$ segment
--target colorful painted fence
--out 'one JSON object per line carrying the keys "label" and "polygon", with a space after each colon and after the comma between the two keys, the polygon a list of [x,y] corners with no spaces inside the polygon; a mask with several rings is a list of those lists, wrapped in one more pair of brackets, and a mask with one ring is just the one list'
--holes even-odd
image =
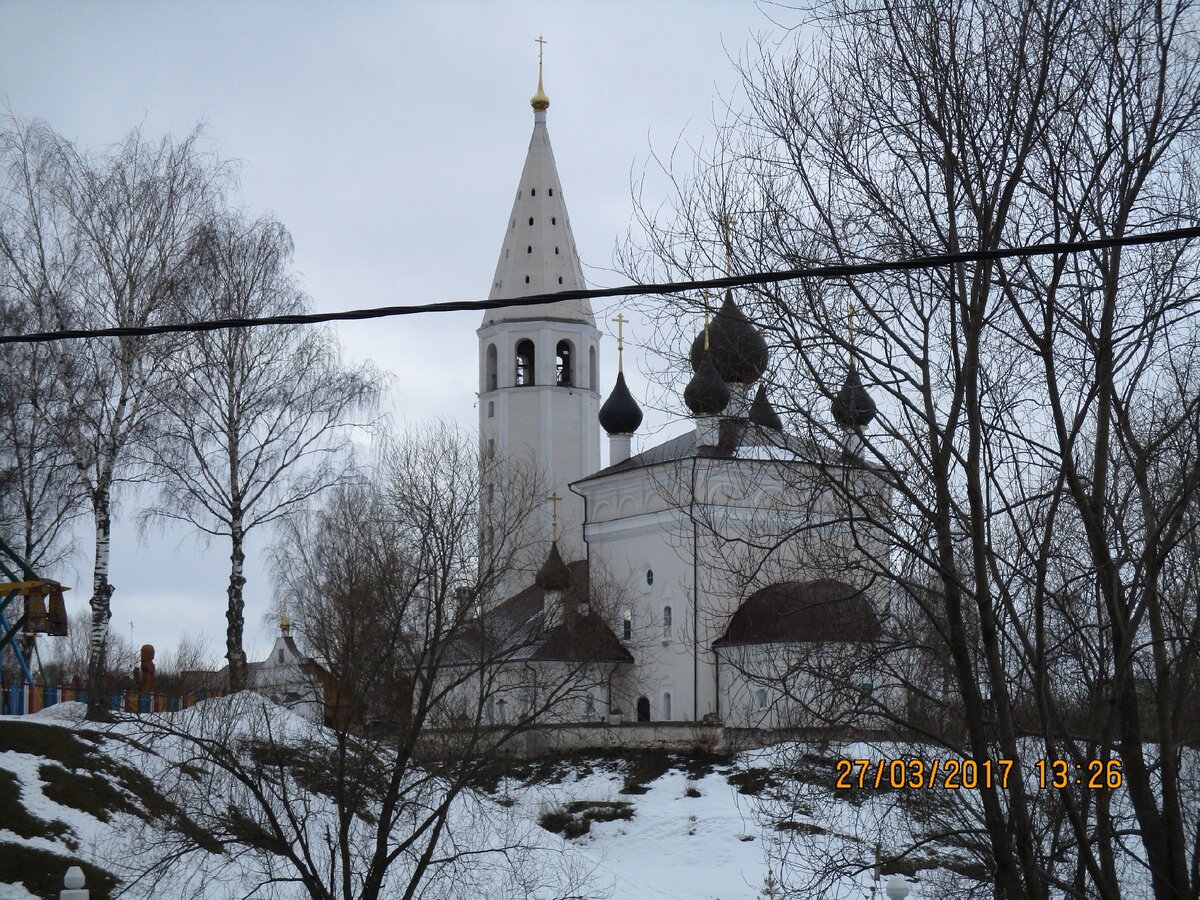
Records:
{"label": "colorful painted fence", "polygon": [[[24,715],[34,713],[62,702],[87,702],[88,690],[65,687],[26,685],[10,685],[0,690],[0,715]],[[188,708],[196,703],[223,694],[219,691],[201,690],[178,696],[130,690],[114,690],[106,692],[107,703],[109,710],[140,714],[159,712],[173,712]]]}

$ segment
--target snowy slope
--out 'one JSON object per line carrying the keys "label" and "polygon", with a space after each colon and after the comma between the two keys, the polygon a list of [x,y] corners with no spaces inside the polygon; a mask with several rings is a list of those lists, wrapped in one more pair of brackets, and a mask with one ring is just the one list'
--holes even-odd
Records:
{"label": "snowy slope", "polygon": [[[771,764],[765,751],[697,766],[680,757],[651,760],[649,769],[639,772],[630,758],[582,758],[502,780],[491,793],[475,797],[456,815],[478,817],[477,831],[509,834],[521,829],[532,839],[522,871],[544,875],[514,886],[510,870],[487,871],[483,864],[473,885],[431,887],[429,897],[472,896],[485,888],[490,896],[554,897],[571,880],[585,879],[584,896],[637,900],[734,900],[759,897],[771,863],[769,849],[773,832],[757,824],[758,799],[741,793],[729,779],[740,769]],[[7,859],[22,858],[28,866],[47,866],[36,850],[49,852],[56,888],[67,865],[80,863],[124,877],[137,868],[147,845],[155,843],[158,818],[146,810],[162,800],[144,792],[122,766],[135,770],[149,783],[161,783],[156,774],[163,760],[119,739],[135,726],[117,724],[109,737],[91,736],[80,704],[63,704],[22,720],[0,720],[0,747],[15,724],[51,729],[72,740],[74,749],[39,752],[9,750],[0,753],[0,772],[10,772],[20,786],[20,805],[40,823],[62,822],[51,835],[22,834],[0,818],[0,843],[8,844]],[[266,872],[248,860],[231,865],[229,859],[214,854],[205,866],[203,856],[156,884],[138,884],[125,896],[192,897],[215,900],[236,896],[291,897],[299,892],[276,886],[254,893]],[[628,805],[632,818],[592,822],[587,834],[568,839],[537,826],[544,813],[585,802]],[[53,788],[41,777],[48,766],[108,784],[111,796],[100,790],[110,805],[119,797],[124,810],[97,807],[87,811],[52,800]],[[0,878],[0,898],[35,897],[14,878]],[[92,751],[83,762],[79,747]]]}

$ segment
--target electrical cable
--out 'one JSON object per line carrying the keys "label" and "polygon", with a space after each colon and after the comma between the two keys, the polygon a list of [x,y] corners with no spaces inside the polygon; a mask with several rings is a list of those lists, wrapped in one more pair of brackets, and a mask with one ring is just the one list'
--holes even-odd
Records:
{"label": "electrical cable", "polygon": [[644,284],[631,284],[608,288],[571,290],[499,300],[470,300],[252,318],[236,318],[143,326],[78,329],[6,335],[0,335],[0,344],[44,343],[68,339],[118,337],[136,337],[170,333],[210,331],[231,328],[324,323],[338,321],[353,321],[427,313],[469,311],[543,305],[563,301],[628,296],[683,293],[690,290],[770,284],[809,278],[845,278],[881,272],[925,269],[1018,257],[1022,258],[1074,253],[1200,238],[1200,225],[1111,238],[1038,244],[1012,248],[917,257],[906,259],[819,266],[690,281]]}

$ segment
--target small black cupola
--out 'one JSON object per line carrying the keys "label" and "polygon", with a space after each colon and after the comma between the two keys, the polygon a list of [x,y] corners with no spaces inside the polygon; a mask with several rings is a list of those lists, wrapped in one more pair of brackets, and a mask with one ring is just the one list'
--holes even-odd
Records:
{"label": "small black cupola", "polygon": [[643,413],[627,386],[623,372],[619,370],[614,389],[599,410],[598,418],[601,425],[609,435],[632,435],[643,421]]}
{"label": "small black cupola", "polygon": [[[748,385],[759,379],[766,370],[769,359],[769,351],[765,340],[736,303],[731,290],[727,290],[724,301],[709,327],[709,346],[717,373],[728,384]],[[699,362],[705,343],[702,330],[692,342],[690,358],[694,370],[698,369]]]}
{"label": "small black cupola", "polygon": [[844,428],[859,430],[866,427],[876,415],[876,404],[865,389],[853,361],[848,370],[845,382],[831,403],[831,412],[836,422]]}
{"label": "small black cupola", "polygon": [[752,423],[760,427],[782,432],[783,428],[781,419],[771,404],[767,396],[765,386],[759,385],[756,394],[749,411],[749,418]]}
{"label": "small black cupola", "polygon": [[696,416],[710,416],[719,414],[728,405],[731,395],[729,388],[721,378],[714,365],[711,350],[702,350],[693,377],[684,389],[683,396],[686,405]]}
{"label": "small black cupola", "polygon": [[544,591],[551,592],[565,592],[571,585],[571,575],[569,569],[563,560],[558,549],[556,540],[553,540],[546,560],[536,575],[535,584]]}

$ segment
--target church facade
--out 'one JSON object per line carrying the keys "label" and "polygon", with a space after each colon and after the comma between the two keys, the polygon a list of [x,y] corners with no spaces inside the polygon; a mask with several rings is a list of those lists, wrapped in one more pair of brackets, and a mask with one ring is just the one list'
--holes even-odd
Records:
{"label": "church facade", "polygon": [[[870,474],[851,450],[876,410],[852,367],[831,411],[848,436],[844,446],[828,447],[787,435],[762,382],[770,362],[767,343],[728,291],[710,326],[706,321],[690,349],[692,376],[682,397],[691,414],[690,431],[633,455],[632,442],[643,417],[620,364],[606,398],[597,356],[601,337],[589,300],[577,299],[488,310],[478,330],[481,472],[494,473],[493,459],[523,464],[538,473],[554,503],[526,526],[520,542],[535,554],[485,605],[484,616],[525,616],[554,637],[522,655],[548,664],[588,663],[587,701],[567,715],[588,721],[714,722],[741,727],[774,728],[819,724],[821,704],[854,704],[854,692],[875,690],[872,648],[881,636],[881,603],[844,562],[873,535],[849,534],[840,524],[828,486],[831,477],[852,490],[871,491]],[[515,194],[489,296],[497,300],[586,288],[547,128],[548,101],[539,72],[532,139]],[[609,464],[601,468],[600,429],[608,434]],[[491,501],[493,485],[483,484],[484,503]]]}

